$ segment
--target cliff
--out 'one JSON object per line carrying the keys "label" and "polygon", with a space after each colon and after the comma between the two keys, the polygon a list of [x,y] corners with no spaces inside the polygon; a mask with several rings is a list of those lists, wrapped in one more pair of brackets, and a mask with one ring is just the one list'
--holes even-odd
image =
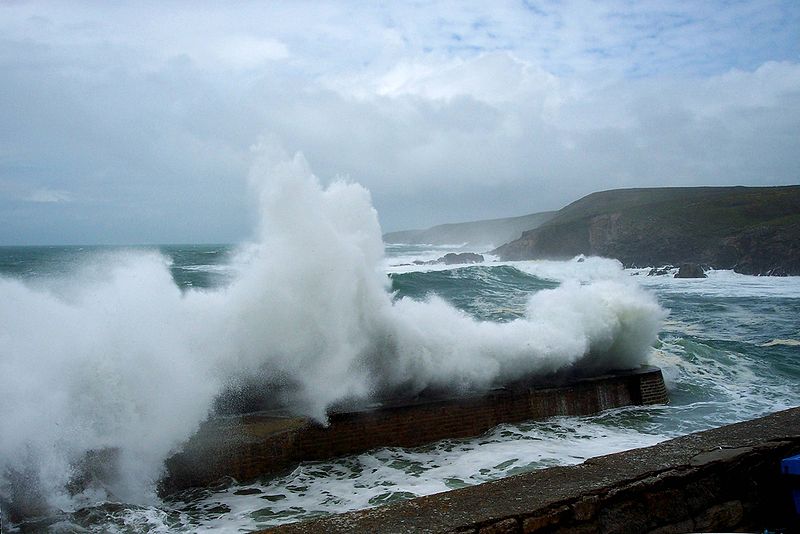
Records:
{"label": "cliff", "polygon": [[694,262],[721,269],[731,269],[744,274],[800,275],[800,186],[779,187],[722,187],[664,188],[613,190],[590,194],[558,211],[555,216],[537,228],[524,232],[521,237],[498,248],[493,252],[505,260],[570,258],[580,254],[618,258],[625,266],[649,266]]}
{"label": "cliff", "polygon": [[423,230],[411,230],[386,233],[383,237],[385,243],[424,244],[442,245],[457,244],[465,244],[473,247],[495,245],[506,243],[521,236],[524,231],[536,228],[554,216],[557,212],[542,212],[516,217],[439,225]]}

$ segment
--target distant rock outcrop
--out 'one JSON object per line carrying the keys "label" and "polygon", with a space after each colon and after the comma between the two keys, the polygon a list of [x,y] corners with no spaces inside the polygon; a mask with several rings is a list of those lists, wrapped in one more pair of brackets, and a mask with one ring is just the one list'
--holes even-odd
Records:
{"label": "distant rock outcrop", "polygon": [[465,253],[449,253],[438,259],[436,263],[443,263],[447,265],[458,264],[466,264],[483,263],[484,257],[480,254],[467,252]]}
{"label": "distant rock outcrop", "polygon": [[767,275],[800,275],[800,186],[778,187],[723,187],[665,188],[613,190],[591,194],[563,208],[550,220],[537,228],[526,232],[518,239],[500,247],[492,252],[506,260],[534,259],[538,258],[565,259],[581,254],[618,258],[625,266],[653,266],[669,264],[696,263],[719,269],[731,269],[744,274]]}
{"label": "distant rock outcrop", "polygon": [[680,266],[678,272],[674,276],[674,278],[708,278],[704,270],[700,265],[693,263],[685,263]]}
{"label": "distant rock outcrop", "polygon": [[435,260],[427,261],[415,260],[412,264],[419,265],[430,265],[443,264],[448,265],[481,263],[484,261],[484,257],[480,254],[469,252],[463,253],[449,253]]}

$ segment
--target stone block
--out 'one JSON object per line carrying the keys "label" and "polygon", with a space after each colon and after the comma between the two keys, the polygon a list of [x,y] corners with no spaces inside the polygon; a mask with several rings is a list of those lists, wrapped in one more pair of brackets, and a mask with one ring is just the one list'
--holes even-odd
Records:
{"label": "stone block", "polygon": [[650,521],[649,511],[646,508],[643,503],[636,501],[621,501],[605,508],[599,514],[598,520],[601,532],[605,533],[624,534],[639,534],[647,531]]}
{"label": "stone block", "polygon": [[539,515],[528,517],[523,520],[523,533],[528,534],[537,532],[562,522],[565,517],[571,509],[565,505],[554,510],[545,511]]}
{"label": "stone block", "polygon": [[691,482],[686,485],[685,491],[686,501],[690,511],[695,514],[722,500],[723,489],[718,478],[712,474],[708,474],[703,478]]}
{"label": "stone block", "polygon": [[667,489],[662,491],[652,492],[645,493],[644,498],[645,504],[651,515],[653,521],[659,525],[664,524],[677,523],[690,518],[689,509],[683,494],[679,489]]}

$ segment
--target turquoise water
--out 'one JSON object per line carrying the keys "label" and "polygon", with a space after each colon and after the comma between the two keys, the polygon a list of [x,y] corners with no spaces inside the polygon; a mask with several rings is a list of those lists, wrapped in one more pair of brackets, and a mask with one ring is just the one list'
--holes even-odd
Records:
{"label": "turquoise water", "polygon": [[[422,301],[438,296],[475,320],[506,323],[524,316],[530,296],[569,283],[584,285],[607,279],[621,279],[653,293],[668,313],[649,361],[663,369],[672,401],[666,406],[627,408],[581,418],[560,418],[517,425],[503,425],[473,440],[448,440],[412,450],[388,448],[327,462],[304,463],[285,475],[242,484],[232,481],[144,504],[104,496],[98,502],[84,495],[81,502],[61,502],[62,513],[51,513],[14,526],[20,530],[159,531],[240,531],[375,505],[465,486],[544,467],[577,463],[591,456],[647,445],[675,436],[758,416],[800,404],[800,278],[755,278],[724,271],[711,271],[707,280],[686,280],[646,276],[647,270],[621,270],[615,261],[591,258],[562,262],[492,262],[471,266],[417,266],[412,260],[431,260],[452,248],[388,246],[384,266],[386,289],[396,300],[407,298]],[[33,298],[45,291],[61,295],[68,306],[75,286],[103,278],[123,256],[155,255],[167,267],[173,286],[181,291],[183,301],[191,302],[197,292],[222,292],[239,276],[242,251],[228,245],[141,247],[0,247],[0,298]],[[11,497],[6,483],[0,494],[6,503]],[[0,337],[19,335],[0,326]],[[33,290],[22,293],[16,281]],[[163,358],[169,358],[169,345],[165,342]],[[125,275],[135,277],[139,271],[130,270]]]}
{"label": "turquoise water", "polygon": [[551,289],[558,286],[557,282],[526,274],[511,266],[474,266],[467,268],[425,272],[390,273],[391,287],[397,298],[407,297],[419,300],[423,300],[430,295],[438,295],[457,308],[480,320],[503,322],[524,317],[527,302],[531,294],[544,289]]}
{"label": "turquoise water", "polygon": [[84,246],[0,247],[0,275],[33,281],[45,279],[60,278],[73,274],[88,262],[105,256],[119,253],[156,252],[163,255],[168,262],[170,272],[176,285],[183,289],[220,287],[231,279],[229,262],[233,247],[229,245],[160,245],[158,246],[137,246],[121,247],[99,246]]}

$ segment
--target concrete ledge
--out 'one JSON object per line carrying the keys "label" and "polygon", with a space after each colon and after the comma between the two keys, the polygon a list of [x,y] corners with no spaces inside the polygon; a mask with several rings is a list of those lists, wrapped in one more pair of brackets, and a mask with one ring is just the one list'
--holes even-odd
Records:
{"label": "concrete ledge", "polygon": [[517,533],[550,532],[622,533],[660,533],[727,531],[742,529],[788,528],[787,532],[797,532],[800,526],[791,515],[792,505],[786,483],[780,473],[780,459],[800,453],[800,407],[750,421],[673,439],[654,446],[590,459],[581,465],[545,469],[467,488],[414,499],[386,506],[277,527],[280,532],[370,532],[393,533],[422,532]]}
{"label": "concrete ledge", "polygon": [[324,427],[308,419],[267,412],[210,421],[185,446],[183,452],[167,460],[168,475],[162,482],[162,494],[189,487],[204,486],[224,476],[245,480],[276,472],[301,461],[318,460],[357,453],[384,446],[414,447],[442,439],[477,436],[500,424],[540,419],[557,415],[586,415],[621,406],[665,403],[668,399],[660,368],[645,367],[640,369],[576,380],[558,385],[518,384],[481,395],[468,397],[397,401],[364,409],[330,414],[330,426]]}

